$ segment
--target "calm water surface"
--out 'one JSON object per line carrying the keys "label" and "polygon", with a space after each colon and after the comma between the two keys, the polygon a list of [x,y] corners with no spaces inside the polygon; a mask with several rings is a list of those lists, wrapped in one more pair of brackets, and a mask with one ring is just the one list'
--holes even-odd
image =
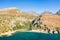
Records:
{"label": "calm water surface", "polygon": [[29,32],[18,32],[14,33],[14,34],[10,36],[6,36],[0,37],[0,40],[60,40],[60,34],[47,34],[41,33]]}

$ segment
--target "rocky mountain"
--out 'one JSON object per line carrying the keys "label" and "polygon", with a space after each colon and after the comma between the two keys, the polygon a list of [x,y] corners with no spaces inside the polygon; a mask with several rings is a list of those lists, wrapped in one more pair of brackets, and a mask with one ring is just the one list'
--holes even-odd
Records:
{"label": "rocky mountain", "polygon": [[39,15],[37,12],[33,11],[28,11],[28,15],[29,14],[37,16]]}
{"label": "rocky mountain", "polygon": [[60,10],[58,11],[57,12],[56,14],[60,15]]}
{"label": "rocky mountain", "polygon": [[52,32],[53,33],[57,31],[59,34],[60,28],[60,15],[48,13],[44,12],[46,13],[42,14],[32,21],[32,25],[36,27],[37,28],[39,28],[39,30],[42,29],[40,30],[44,30],[48,32],[48,33]]}
{"label": "rocky mountain", "polygon": [[24,12],[18,9],[19,8],[12,7],[14,8],[8,8],[0,9],[0,33],[2,33],[14,30],[19,29],[28,29],[28,27],[31,22],[36,16],[34,15],[29,14],[26,12]]}
{"label": "rocky mountain", "polygon": [[[53,33],[57,31],[59,34],[60,30],[60,12],[59,10],[56,14],[54,14],[51,12],[46,11],[41,14],[38,16],[39,15],[36,16],[37,13],[33,11],[29,12],[25,12],[18,9],[18,8],[12,7],[14,8],[10,8],[0,9],[0,34],[6,32],[15,30],[19,30],[17,29],[22,30],[22,29],[26,30],[33,29],[42,31],[41,30],[47,31],[48,33],[52,32]],[[57,15],[58,13],[59,15]],[[35,13],[35,14],[34,15],[34,13]]]}

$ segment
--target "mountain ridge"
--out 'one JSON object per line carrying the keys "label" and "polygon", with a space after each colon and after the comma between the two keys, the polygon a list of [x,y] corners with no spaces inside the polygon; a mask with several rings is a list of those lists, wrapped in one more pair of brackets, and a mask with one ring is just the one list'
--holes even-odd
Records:
{"label": "mountain ridge", "polygon": [[23,11],[18,10],[20,9],[12,8],[5,8],[7,9],[2,9],[0,12],[0,34],[3,33],[10,31],[21,29],[26,29],[27,31],[28,27],[28,26],[31,22],[36,16],[29,14]]}
{"label": "mountain ridge", "polygon": [[41,28],[43,29],[41,30],[45,30],[48,31],[49,34],[51,30],[53,34],[55,32],[57,31],[59,34],[60,30],[60,15],[48,13],[43,13],[45,14],[42,14],[35,19],[33,26],[37,25],[36,26],[36,27]]}

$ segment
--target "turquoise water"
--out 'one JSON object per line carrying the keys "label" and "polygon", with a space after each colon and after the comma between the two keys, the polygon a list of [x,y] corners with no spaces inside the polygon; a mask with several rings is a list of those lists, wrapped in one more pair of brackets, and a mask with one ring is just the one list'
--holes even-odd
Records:
{"label": "turquoise water", "polygon": [[47,34],[41,33],[29,32],[18,32],[14,33],[14,34],[10,36],[6,36],[0,37],[0,40],[60,40],[60,34]]}

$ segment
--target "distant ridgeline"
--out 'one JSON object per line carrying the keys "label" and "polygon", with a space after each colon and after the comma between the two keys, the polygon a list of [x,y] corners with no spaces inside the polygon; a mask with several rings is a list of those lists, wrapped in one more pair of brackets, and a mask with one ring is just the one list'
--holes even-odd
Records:
{"label": "distant ridgeline", "polygon": [[39,31],[43,30],[49,33],[54,33],[52,34],[56,33],[60,33],[60,11],[59,11],[55,14],[50,13],[52,12],[45,12],[33,20],[31,24],[33,26],[30,28],[41,30]]}

